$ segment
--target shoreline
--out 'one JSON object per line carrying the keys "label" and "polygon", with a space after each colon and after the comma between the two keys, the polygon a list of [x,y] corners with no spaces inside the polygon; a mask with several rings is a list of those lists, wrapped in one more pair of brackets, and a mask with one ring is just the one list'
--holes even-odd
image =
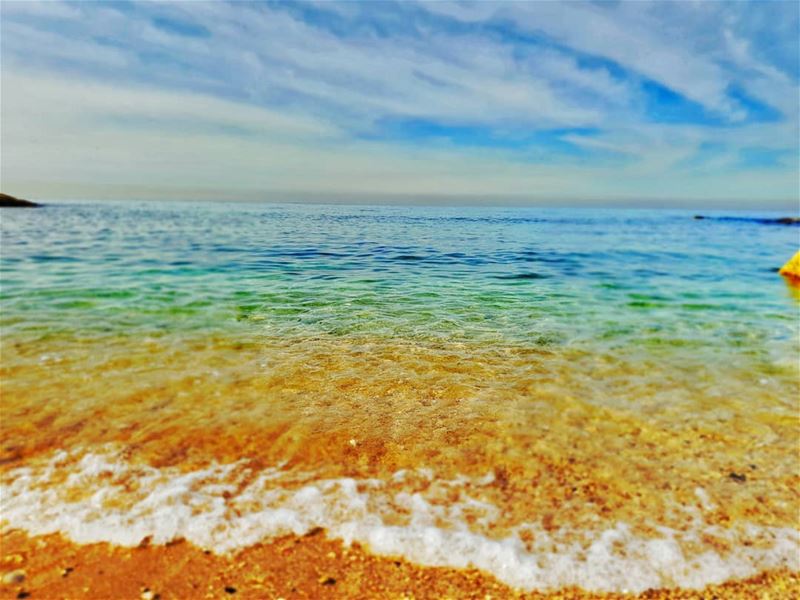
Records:
{"label": "shoreline", "polygon": [[501,583],[492,576],[477,570],[419,566],[402,559],[374,555],[357,543],[347,548],[340,541],[328,539],[321,528],[302,536],[284,536],[228,556],[212,554],[181,540],[164,546],[143,545],[137,548],[125,548],[105,543],[78,545],[66,540],[58,534],[30,537],[19,530],[6,531],[0,538],[0,566],[4,577],[15,570],[25,571],[22,582],[0,584],[0,598],[104,598],[149,600],[175,598],[402,598],[509,598],[532,600],[551,598],[671,598],[741,598],[768,597],[772,599],[800,597],[800,573],[786,570],[766,571],[749,578],[706,587],[702,590],[669,589],[649,590],[637,595],[620,593],[591,593],[572,588],[544,592],[516,590]]}

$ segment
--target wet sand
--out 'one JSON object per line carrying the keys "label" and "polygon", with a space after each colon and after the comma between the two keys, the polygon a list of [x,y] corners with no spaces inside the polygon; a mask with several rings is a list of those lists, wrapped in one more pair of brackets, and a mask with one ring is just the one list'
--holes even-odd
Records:
{"label": "wet sand", "polygon": [[[286,536],[227,557],[216,555],[181,541],[165,546],[117,547],[107,544],[75,545],[56,535],[31,538],[18,531],[7,532],[1,539],[3,583],[0,587],[0,598],[68,598],[165,600],[171,598],[479,598],[539,599],[544,598],[765,598],[776,599],[800,597],[800,573],[781,571],[766,572],[743,581],[734,581],[700,590],[649,590],[637,596],[621,594],[590,594],[574,588],[545,593],[516,591],[480,571],[416,566],[404,560],[373,556],[356,543],[347,548],[337,541],[327,539],[323,530],[316,530],[305,536]],[[24,579],[15,583],[9,582],[13,571],[24,571]]]}
{"label": "wet sand", "polygon": [[[103,355],[94,344],[60,348],[50,339],[45,361],[39,345],[6,346],[2,374],[3,425],[0,429],[0,473],[9,484],[17,467],[40,469],[60,448],[73,452],[29,491],[57,488],[63,511],[100,489],[109,490],[109,507],[93,517],[125,516],[142,501],[136,491],[145,471],[155,478],[149,483],[164,492],[173,478],[215,465],[242,463],[209,484],[234,486],[226,500],[232,528],[244,516],[271,508],[256,501],[272,488],[245,490],[266,469],[283,464],[279,480],[269,480],[288,493],[329,478],[379,479],[381,487],[371,488],[373,501],[420,493],[429,503],[430,516],[443,514],[441,507],[466,506],[471,498],[498,509],[496,519],[470,519],[469,530],[490,539],[501,539],[526,522],[553,536],[613,529],[618,521],[629,524],[638,541],[657,537],[653,525],[664,525],[682,533],[714,526],[718,532],[681,545],[687,558],[712,550],[725,559],[741,546],[775,543],[743,533],[743,526],[797,528],[796,417],[786,405],[786,386],[749,380],[755,376],[738,369],[678,387],[656,411],[594,404],[588,387],[604,380],[609,398],[617,391],[655,403],[661,393],[662,380],[644,377],[647,365],[550,351],[545,357],[523,348],[498,349],[415,347],[371,340],[362,346],[334,343],[235,345],[224,339],[187,348],[155,342],[111,345]],[[26,580],[0,589],[3,598],[26,592],[40,598],[154,598],[145,589],[163,598],[242,597],[264,598],[371,597],[521,597],[487,572],[425,567],[373,554],[322,536],[278,538],[240,550],[233,559],[220,558],[186,542],[131,550],[102,543],[79,546],[55,536],[31,537],[13,531],[2,538],[2,574],[24,568]],[[711,590],[708,597],[800,597],[797,573],[776,572]],[[67,485],[64,478],[85,472],[80,460],[87,451],[109,460],[109,469]],[[47,520],[27,492],[19,496],[36,534]],[[380,516],[386,524],[409,525],[409,514],[390,503],[392,510]],[[111,541],[138,523],[128,523],[86,541]],[[72,514],[72,540],[89,529],[86,518]],[[692,591],[659,592],[662,597],[704,597]],[[144,535],[159,535],[173,520],[153,525]],[[189,539],[205,524],[175,532]],[[335,506],[336,498],[324,498],[322,506]],[[561,596],[582,597],[574,589]],[[24,527],[11,519],[6,527]],[[211,494],[201,485],[193,492]]]}

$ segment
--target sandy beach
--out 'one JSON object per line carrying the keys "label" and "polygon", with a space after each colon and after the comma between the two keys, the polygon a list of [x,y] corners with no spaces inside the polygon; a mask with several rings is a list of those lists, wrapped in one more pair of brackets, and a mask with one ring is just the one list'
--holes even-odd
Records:
{"label": "sandy beach", "polygon": [[800,2],[753,0],[670,2],[660,0],[568,1],[0,0],[2,116],[0,213],[0,600],[394,600],[609,599],[800,600],[800,105]]}
{"label": "sandy beach", "polygon": [[784,571],[767,572],[744,580],[709,586],[701,590],[649,590],[640,594],[588,593],[574,587],[551,592],[523,592],[512,589],[486,574],[473,569],[426,568],[411,564],[401,558],[376,557],[355,543],[351,548],[326,538],[324,531],[316,531],[304,536],[286,536],[227,557],[218,556],[179,541],[164,547],[147,546],[131,549],[102,544],[78,546],[55,536],[30,538],[17,531],[3,535],[1,564],[4,574],[24,571],[24,580],[0,585],[0,597],[42,599],[69,598],[136,600],[203,598],[286,599],[314,598],[437,599],[449,598],[538,600],[551,599],[734,599],[790,599],[800,597],[800,573]]}
{"label": "sandy beach", "polygon": [[[456,209],[377,209],[285,207],[169,204],[148,208],[109,203],[82,207],[42,207],[3,219],[4,299],[2,326],[0,460],[3,597],[60,598],[335,597],[345,598],[578,597],[631,593],[670,597],[790,597],[798,593],[798,513],[796,300],[772,266],[792,239],[792,230],[747,220],[694,220],[689,213],[477,211],[467,220]],[[738,232],[757,237],[758,255],[735,254]],[[141,251],[142,235],[158,237],[159,256]],[[470,251],[453,251],[465,237],[474,241]],[[665,250],[677,236],[685,241],[681,251]],[[43,231],[49,236],[35,248],[27,241]],[[81,249],[109,236],[90,256]],[[738,277],[719,274],[723,263]],[[422,238],[409,247],[408,233]],[[211,222],[217,238],[205,236]]]}

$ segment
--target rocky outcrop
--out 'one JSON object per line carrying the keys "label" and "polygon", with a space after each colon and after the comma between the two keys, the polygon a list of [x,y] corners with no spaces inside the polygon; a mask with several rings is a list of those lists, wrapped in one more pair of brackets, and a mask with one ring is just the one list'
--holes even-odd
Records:
{"label": "rocky outcrop", "polygon": [[4,193],[0,193],[0,207],[38,207],[42,205],[26,200],[17,198]]}

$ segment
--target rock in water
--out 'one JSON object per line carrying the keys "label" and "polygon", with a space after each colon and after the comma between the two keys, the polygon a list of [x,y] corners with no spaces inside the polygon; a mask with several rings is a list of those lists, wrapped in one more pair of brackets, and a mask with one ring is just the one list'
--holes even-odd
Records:
{"label": "rock in water", "polygon": [[780,275],[784,276],[796,285],[800,285],[800,250],[779,270]]}
{"label": "rock in water", "polygon": [[731,216],[708,216],[697,214],[693,216],[693,220],[710,220],[732,222],[742,222],[757,223],[771,225],[800,225],[800,217],[796,217],[764,218],[751,217]]}
{"label": "rock in water", "polygon": [[0,207],[38,207],[42,205],[26,200],[17,198],[4,193],[0,193]]}

